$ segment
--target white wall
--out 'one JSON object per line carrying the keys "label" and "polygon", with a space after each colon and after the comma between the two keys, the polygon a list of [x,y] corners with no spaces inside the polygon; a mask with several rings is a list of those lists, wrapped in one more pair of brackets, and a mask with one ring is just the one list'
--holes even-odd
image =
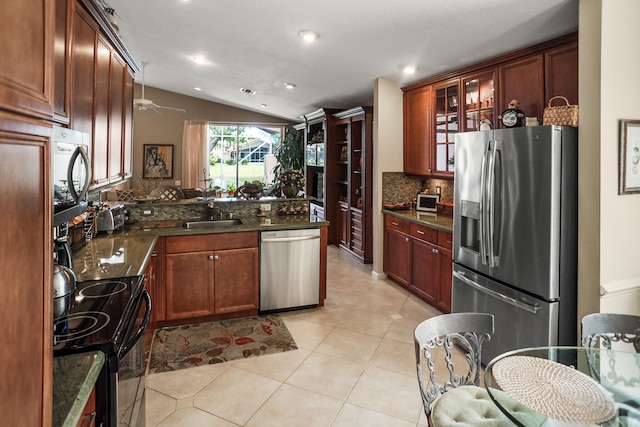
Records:
{"label": "white wall", "polygon": [[373,180],[373,244],[374,249],[373,260],[373,267],[372,276],[380,278],[386,277],[383,271],[383,217],[381,213],[382,207],[382,172],[397,172],[403,170],[403,96],[400,86],[395,83],[383,78],[379,78],[375,81],[374,90],[373,146]]}
{"label": "white wall", "polygon": [[617,0],[613,1],[601,1],[601,28],[600,147],[600,277],[601,285],[608,294],[601,299],[601,311],[623,312],[640,315],[640,194],[628,195],[618,195],[619,152],[619,119],[640,120],[640,50],[638,46],[640,39],[640,27],[637,22],[640,12],[640,0]]}

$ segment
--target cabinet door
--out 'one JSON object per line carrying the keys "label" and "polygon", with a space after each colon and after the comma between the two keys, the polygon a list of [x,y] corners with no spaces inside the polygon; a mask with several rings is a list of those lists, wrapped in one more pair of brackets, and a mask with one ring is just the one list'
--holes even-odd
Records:
{"label": "cabinet door", "polygon": [[480,124],[488,125],[493,129],[496,124],[496,116],[494,106],[494,94],[495,70],[488,71],[465,76],[462,79],[462,86],[464,102],[462,105],[463,110],[461,115],[462,121],[462,131],[475,131],[480,130]]}
{"label": "cabinet door", "polygon": [[165,275],[165,290],[166,320],[186,319],[214,314],[214,290],[213,286],[214,268],[214,253],[210,251],[166,254]]}
{"label": "cabinet door", "polygon": [[92,159],[92,168],[94,187],[99,187],[109,183],[109,173],[108,169],[109,155],[109,120],[110,106],[109,104],[110,90],[111,49],[106,40],[99,36],[98,39],[96,53],[95,94],[94,117],[93,150]]}
{"label": "cabinet door", "polygon": [[337,208],[338,212],[337,217],[337,228],[339,241],[339,245],[344,248],[349,249],[350,245],[349,212],[349,206],[345,203],[339,203]]}
{"label": "cabinet door", "polygon": [[257,310],[259,302],[258,283],[259,266],[258,261],[258,248],[245,248],[239,249],[215,251],[215,276],[214,287],[215,313],[220,314],[251,310]]}
{"label": "cabinet door", "polygon": [[419,175],[431,175],[431,118],[432,90],[431,86],[425,86],[405,92],[403,96],[403,169],[406,174]]}
{"label": "cabinet door", "polygon": [[459,81],[457,79],[433,86],[434,96],[434,121],[432,139],[432,162],[431,169],[436,175],[447,177],[452,177],[455,169],[455,136],[460,130],[459,105],[460,101]]}
{"label": "cabinet door", "polygon": [[71,70],[72,74],[71,87],[71,101],[70,122],[73,129],[93,135],[93,114],[94,92],[95,60],[95,48],[97,33],[97,28],[91,17],[80,7],[76,7],[72,27],[72,37]]}
{"label": "cabinet door", "polygon": [[[519,100],[520,108],[524,113],[526,117],[535,117],[542,118],[544,103],[544,82],[543,53],[507,63],[499,67],[499,99],[496,101],[499,108],[499,114],[507,108],[509,102],[514,99]],[[503,126],[500,124],[496,129]]]}
{"label": "cabinet door", "polygon": [[412,243],[412,247],[411,280],[410,285],[413,292],[428,302],[433,305],[437,305],[438,282],[437,279],[438,257],[438,251],[437,246],[431,243],[417,239],[411,239]]}
{"label": "cabinet door", "polygon": [[0,66],[0,105],[9,110],[39,118],[50,118],[53,114],[53,63],[52,59],[54,43],[54,2],[45,0],[22,1],[18,0],[9,0],[2,3],[2,25],[0,25],[0,52],[2,52],[2,66]]}
{"label": "cabinet door", "polygon": [[411,255],[410,239],[408,235],[393,229],[386,227],[385,230],[384,253],[384,260],[385,272],[398,283],[405,287],[409,286],[411,270],[410,254]]}
{"label": "cabinet door", "polygon": [[2,398],[0,402],[1,424],[8,426],[51,426],[51,405],[53,320],[52,301],[53,290],[52,279],[53,270],[51,224],[51,190],[48,186],[50,169],[48,162],[52,129],[37,119],[28,119],[23,116],[14,116],[0,110],[0,197],[2,204],[0,211],[0,220],[4,227],[3,236],[0,240],[0,269],[2,273],[3,295],[0,299],[0,318],[4,326],[3,337],[3,349],[0,353],[0,376],[2,380]]}
{"label": "cabinet door", "polygon": [[357,209],[352,208],[350,218],[350,244],[351,250],[359,259],[364,260],[365,254],[364,240],[366,237],[364,231],[363,219],[363,215],[361,211]]}
{"label": "cabinet door", "polygon": [[69,120],[70,90],[70,77],[71,75],[69,67],[70,63],[70,27],[72,7],[74,0],[55,0],[55,36],[54,59],[54,86],[53,97],[54,119],[61,123],[68,124]]}
{"label": "cabinet door", "polygon": [[437,292],[438,299],[436,304],[443,312],[448,313],[451,311],[451,300],[452,278],[452,254],[451,250],[443,247],[439,247],[438,250],[438,294]]}
{"label": "cabinet door", "polygon": [[124,89],[124,78],[126,71],[126,65],[123,59],[116,52],[112,52],[111,63],[110,90],[109,128],[108,135],[109,143],[108,166],[109,182],[117,182],[123,180],[123,151]]}
{"label": "cabinet door", "polygon": [[[578,105],[578,47],[576,42],[571,44],[548,50],[545,54],[545,103],[553,96],[563,96],[567,98],[572,105]],[[555,105],[564,105],[562,104],[552,104]]]}
{"label": "cabinet door", "polygon": [[129,66],[124,74],[124,100],[123,143],[123,154],[122,175],[125,180],[132,176],[133,164],[133,110],[134,88],[134,77],[131,75]]}

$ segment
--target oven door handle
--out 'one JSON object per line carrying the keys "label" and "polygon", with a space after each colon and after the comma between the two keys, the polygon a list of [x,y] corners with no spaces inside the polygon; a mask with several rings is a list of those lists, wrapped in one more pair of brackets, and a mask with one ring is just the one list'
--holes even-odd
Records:
{"label": "oven door handle", "polygon": [[123,346],[118,354],[118,359],[122,359],[133,347],[138,339],[141,337],[149,322],[151,313],[151,299],[149,294],[145,288],[142,293],[142,294],[146,307],[145,315],[143,320],[140,326],[132,338]]}

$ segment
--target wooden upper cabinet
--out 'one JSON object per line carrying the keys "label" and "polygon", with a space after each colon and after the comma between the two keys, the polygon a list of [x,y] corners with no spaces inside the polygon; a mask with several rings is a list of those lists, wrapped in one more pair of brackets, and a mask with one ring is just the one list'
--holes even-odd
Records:
{"label": "wooden upper cabinet", "polygon": [[75,7],[72,28],[71,65],[72,78],[71,85],[71,97],[70,128],[93,135],[93,114],[95,65],[97,25],[93,22],[91,17],[80,7]]}
{"label": "wooden upper cabinet", "polygon": [[[578,50],[577,41],[568,45],[555,48],[545,52],[545,104],[552,96],[563,96],[568,99],[569,103],[573,105],[578,105]],[[563,105],[562,103],[557,104],[555,100],[553,105]]]}
{"label": "wooden upper cabinet", "polygon": [[122,168],[123,178],[127,179],[131,177],[133,168],[132,162],[133,152],[133,110],[134,88],[134,78],[129,67],[127,67],[127,70],[124,75],[124,99],[123,142],[123,161]]}
{"label": "wooden upper cabinet", "polygon": [[98,36],[96,54],[96,67],[94,100],[93,113],[94,125],[92,161],[93,187],[99,187],[109,183],[109,172],[108,168],[109,156],[109,138],[110,90],[111,50],[108,42],[101,37]]}
{"label": "wooden upper cabinet", "polygon": [[454,79],[433,86],[433,115],[434,119],[432,137],[431,170],[433,175],[452,178],[455,166],[455,137],[457,133],[461,131],[459,109],[461,92],[459,79]]}
{"label": "wooden upper cabinet", "polygon": [[54,120],[63,124],[69,124],[70,90],[69,86],[71,73],[69,68],[71,47],[69,42],[71,31],[68,24],[71,23],[73,10],[73,0],[55,0],[55,24],[54,73],[53,110],[54,116]]}
{"label": "wooden upper cabinet", "polygon": [[495,111],[495,88],[496,72],[494,68],[490,70],[463,76],[461,80],[461,89],[462,93],[460,99],[462,109],[461,116],[461,129],[463,132],[480,130],[480,126],[483,122],[493,128],[495,127],[497,114]]}
{"label": "wooden upper cabinet", "polygon": [[109,138],[109,148],[108,169],[109,180],[112,182],[123,180],[123,157],[124,105],[124,91],[125,83],[126,65],[122,58],[115,52],[112,52],[111,66],[110,91]]}
{"label": "wooden upper cabinet", "polygon": [[2,3],[2,25],[0,25],[0,52],[2,52],[2,66],[0,66],[0,106],[5,109],[38,118],[50,119],[53,114],[53,62],[52,58],[54,45],[54,1],[36,0],[26,2],[21,0],[7,0]]}
{"label": "wooden upper cabinet", "polygon": [[[497,96],[498,114],[507,109],[509,102],[514,99],[518,99],[521,109],[527,117],[537,117],[541,120],[545,104],[544,89],[544,58],[543,54],[538,54],[509,62],[499,67],[499,88]],[[501,123],[493,128],[501,128]]]}
{"label": "wooden upper cabinet", "polygon": [[404,111],[403,122],[404,141],[403,150],[403,169],[406,174],[419,175],[429,175],[431,172],[431,157],[432,113],[432,90],[431,86],[425,86],[406,91],[403,96]]}

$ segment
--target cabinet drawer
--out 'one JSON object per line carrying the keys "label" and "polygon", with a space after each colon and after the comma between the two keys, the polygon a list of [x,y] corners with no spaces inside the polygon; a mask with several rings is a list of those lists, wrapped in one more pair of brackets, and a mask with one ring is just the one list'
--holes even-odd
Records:
{"label": "cabinet drawer", "polygon": [[414,223],[410,223],[410,235],[419,239],[433,243],[437,243],[438,239],[438,231],[430,227],[421,225]]}
{"label": "cabinet drawer", "polygon": [[177,253],[227,249],[234,249],[258,246],[258,232],[240,232],[238,233],[229,233],[207,234],[184,236],[170,236],[166,238],[166,253]]}
{"label": "cabinet drawer", "polygon": [[385,226],[392,229],[405,233],[409,233],[409,222],[398,218],[386,215],[385,220]]}
{"label": "cabinet drawer", "polygon": [[438,235],[438,240],[437,242],[439,246],[452,250],[452,233],[444,232],[439,230]]}

